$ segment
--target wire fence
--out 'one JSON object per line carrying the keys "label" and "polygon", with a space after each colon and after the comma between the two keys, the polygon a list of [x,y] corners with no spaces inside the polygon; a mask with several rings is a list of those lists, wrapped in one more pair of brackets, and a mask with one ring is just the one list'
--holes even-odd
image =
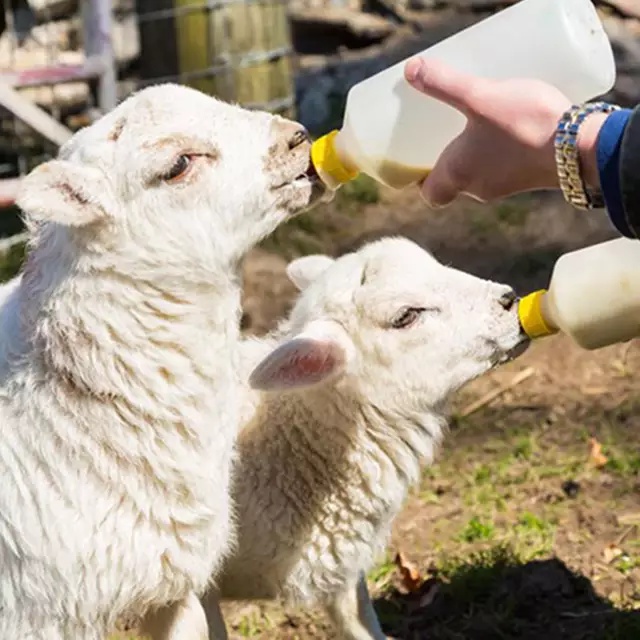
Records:
{"label": "wire fence", "polygon": [[[75,130],[90,123],[105,110],[100,90],[103,75],[110,64],[116,100],[120,100],[136,89],[160,82],[178,82],[246,107],[293,115],[294,106],[293,57],[287,12],[287,0],[113,0],[2,0],[0,23],[0,81],[11,85],[70,129]],[[56,146],[49,143],[6,109],[0,108],[0,179],[24,174],[37,164],[55,154]],[[88,5],[107,7],[108,16],[102,16],[103,25],[88,22],[83,14]]]}
{"label": "wire fence", "polygon": [[[209,0],[197,2],[189,0],[137,0],[137,13],[141,39],[140,86],[157,82],[173,81],[192,86],[203,91],[240,104],[248,108],[284,111],[293,109],[294,103],[292,68],[292,51],[286,0]],[[145,50],[158,51],[162,47],[162,56],[145,56]]]}

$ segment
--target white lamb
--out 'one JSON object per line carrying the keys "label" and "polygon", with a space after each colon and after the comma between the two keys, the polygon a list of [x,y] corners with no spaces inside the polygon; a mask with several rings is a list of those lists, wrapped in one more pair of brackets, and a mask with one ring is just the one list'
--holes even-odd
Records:
{"label": "white lamb", "polygon": [[[513,289],[441,265],[424,250],[406,239],[388,238],[333,261],[325,256],[311,256],[292,262],[287,272],[302,292],[288,320],[274,336],[244,342],[240,376],[260,392],[246,388],[244,426],[239,436],[233,494],[238,516],[238,545],[225,563],[217,586],[222,598],[245,599],[283,598],[291,602],[323,605],[345,640],[380,640],[384,638],[369,597],[364,576],[387,543],[393,521],[400,510],[410,487],[418,483],[422,466],[431,461],[445,431],[447,402],[459,387],[515,355],[527,343],[520,331]],[[205,603],[212,639],[227,638],[214,591]]]}
{"label": "white lamb", "polygon": [[[167,85],[142,90],[92,126],[76,134],[54,160],[36,168],[25,180],[19,201],[32,232],[31,251],[22,275],[7,287],[0,312],[0,637],[4,640],[102,640],[118,618],[202,592],[218,568],[232,538],[229,516],[229,471],[238,421],[238,396],[235,373],[239,310],[238,261],[249,247],[313,199],[313,181],[304,176],[310,151],[306,133],[299,125],[265,114],[242,110],[183,87]],[[201,627],[191,638],[207,636]]]}

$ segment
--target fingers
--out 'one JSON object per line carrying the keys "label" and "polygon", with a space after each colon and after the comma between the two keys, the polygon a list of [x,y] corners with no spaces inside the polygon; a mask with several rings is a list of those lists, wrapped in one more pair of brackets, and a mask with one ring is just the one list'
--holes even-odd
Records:
{"label": "fingers", "polygon": [[433,60],[426,61],[418,57],[407,62],[405,69],[405,78],[415,89],[448,105],[465,114],[473,110],[474,104],[477,100],[478,93],[482,90],[485,80],[456,70],[440,62]]}
{"label": "fingers", "polygon": [[444,150],[431,172],[423,182],[421,188],[422,196],[432,208],[440,208],[449,205],[468,187],[468,180],[467,173],[461,165],[467,158],[464,152],[464,138],[458,137]]}
{"label": "fingers", "polygon": [[421,190],[422,196],[429,206],[433,208],[441,208],[447,206],[457,198],[461,191],[457,187],[446,174],[439,176],[437,168],[423,181]]}

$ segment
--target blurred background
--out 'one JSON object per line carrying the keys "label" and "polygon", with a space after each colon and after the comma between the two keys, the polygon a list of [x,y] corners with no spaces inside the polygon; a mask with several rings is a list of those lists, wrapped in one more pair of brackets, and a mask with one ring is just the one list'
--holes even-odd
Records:
{"label": "blurred background", "polygon": [[[427,471],[397,523],[388,555],[369,577],[379,614],[390,638],[464,640],[517,639],[632,640],[640,638],[640,355],[636,341],[586,354],[559,335],[534,345],[524,357],[465,388],[454,407],[451,433],[437,464]],[[347,91],[356,83],[518,0],[10,0],[2,0],[0,19],[0,280],[14,276],[24,259],[24,230],[13,201],[20,176],[53,154],[70,133],[89,124],[137,88],[159,82],[179,82],[252,109],[264,109],[298,119],[316,136],[340,125]],[[246,257],[243,330],[257,334],[268,331],[289,308],[296,293],[283,272],[290,258],[319,251],[337,256],[381,235],[404,234],[433,251],[440,260],[485,277],[512,283],[523,293],[547,285],[555,260],[567,251],[614,237],[605,214],[574,211],[555,193],[524,194],[489,206],[462,200],[442,212],[428,210],[415,188],[393,193],[364,176],[340,189],[333,201],[287,223]],[[640,0],[593,0],[614,47],[619,77],[608,99],[628,107],[640,103]],[[322,616],[307,610],[284,610],[274,603],[227,603],[231,638],[318,639],[335,637]]]}

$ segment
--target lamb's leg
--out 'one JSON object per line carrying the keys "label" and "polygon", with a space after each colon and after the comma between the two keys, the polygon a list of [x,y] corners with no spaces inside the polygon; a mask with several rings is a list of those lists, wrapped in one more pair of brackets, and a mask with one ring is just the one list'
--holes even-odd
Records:
{"label": "lamb's leg", "polygon": [[184,599],[162,608],[148,613],[143,619],[140,629],[141,637],[153,640],[208,640],[209,637],[206,618],[202,607],[196,595],[191,593]]}
{"label": "lamb's leg", "polygon": [[227,632],[224,620],[220,606],[220,600],[218,592],[214,589],[210,589],[205,596],[201,598],[209,629],[209,640],[228,640]]}
{"label": "lamb's leg", "polygon": [[344,591],[337,594],[332,602],[326,607],[327,613],[338,630],[343,640],[387,640],[383,632],[371,601],[364,574],[362,573],[357,583]]}

